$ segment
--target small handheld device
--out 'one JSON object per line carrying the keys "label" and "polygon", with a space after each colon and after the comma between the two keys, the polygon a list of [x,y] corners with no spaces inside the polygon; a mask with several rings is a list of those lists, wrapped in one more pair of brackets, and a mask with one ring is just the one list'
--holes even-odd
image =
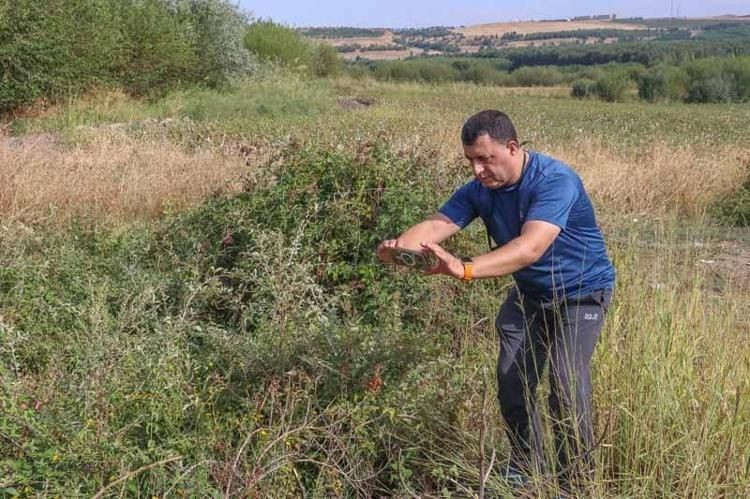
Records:
{"label": "small handheld device", "polygon": [[391,248],[390,252],[393,263],[399,265],[408,267],[424,271],[433,268],[435,265],[434,259],[418,251],[401,248]]}

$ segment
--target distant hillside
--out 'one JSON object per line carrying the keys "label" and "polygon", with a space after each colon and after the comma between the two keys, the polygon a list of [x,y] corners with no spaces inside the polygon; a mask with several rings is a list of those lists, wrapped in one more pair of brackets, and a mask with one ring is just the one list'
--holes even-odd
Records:
{"label": "distant hillside", "polygon": [[370,29],[347,27],[323,28],[305,28],[300,30],[305,36],[314,37],[332,45],[347,59],[390,60],[423,55],[457,55],[516,48],[553,46],[571,44],[611,44],[623,42],[674,40],[684,40],[696,38],[743,38],[750,23],[750,16],[718,16],[709,18],[611,19],[586,19],[538,21],[523,21],[481,24],[472,26],[399,29]]}
{"label": "distant hillside", "polygon": [[500,36],[509,33],[527,34],[557,32],[604,29],[615,30],[635,30],[645,28],[645,26],[634,24],[597,20],[582,20],[578,21],[525,21],[483,24],[459,28],[454,31],[468,38],[473,37],[491,36],[495,35]]}

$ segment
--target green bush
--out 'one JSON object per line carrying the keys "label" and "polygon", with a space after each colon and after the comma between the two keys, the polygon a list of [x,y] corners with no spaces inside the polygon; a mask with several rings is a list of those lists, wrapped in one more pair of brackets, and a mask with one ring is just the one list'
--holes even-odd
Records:
{"label": "green bush", "polygon": [[417,81],[419,78],[419,74],[416,68],[416,66],[409,61],[388,61],[390,62],[377,64],[373,66],[373,74],[376,79],[383,81]]}
{"label": "green bush", "polygon": [[734,83],[736,97],[738,102],[745,102],[750,101],[750,57],[738,57],[727,59],[724,64],[724,72],[730,76]]}
{"label": "green bush", "polygon": [[508,73],[503,71],[500,71],[488,65],[478,63],[473,65],[467,70],[462,73],[460,79],[463,81],[470,81],[478,84],[499,85],[507,85],[510,80]]}
{"label": "green bush", "polygon": [[233,4],[223,0],[181,0],[194,34],[192,42],[198,61],[196,68],[196,81],[202,81],[213,87],[221,86],[233,77],[249,74],[252,67],[252,58],[250,52],[245,48],[244,39],[248,19]]}
{"label": "green bush", "polygon": [[310,66],[310,44],[303,39],[297,32],[292,29],[269,20],[261,20],[251,24],[247,29],[244,36],[244,44],[247,49],[261,59],[275,62],[287,67],[296,68],[300,66]]}
{"label": "green bush", "polygon": [[54,2],[40,2],[33,0],[0,0],[0,69],[3,81],[0,87],[0,113],[40,98],[54,99],[64,95],[75,94],[93,86],[110,85],[122,86],[131,93],[144,95],[156,93],[183,83],[194,83],[218,86],[235,76],[246,74],[252,69],[249,53],[242,47],[242,33],[247,19],[226,0],[58,0]]}
{"label": "green bush", "polygon": [[378,79],[389,81],[416,81],[428,83],[455,81],[460,78],[460,73],[455,67],[441,60],[421,59],[411,59],[407,60],[390,61],[374,65],[373,75]]}
{"label": "green bush", "polygon": [[303,81],[302,76],[291,72],[278,70],[265,77],[258,77],[248,81],[237,79],[230,88],[222,89],[197,88],[175,92],[167,96],[164,103],[166,107],[177,110],[178,115],[188,117],[194,120],[252,120],[264,117],[296,116],[305,115],[309,116],[318,114],[333,106],[335,102],[329,86],[321,81]]}
{"label": "green bush", "polygon": [[124,35],[121,47],[121,62],[113,68],[117,79],[128,89],[137,94],[151,94],[172,86],[175,82],[195,80],[199,63],[204,64],[191,45],[191,34],[180,17],[168,15],[165,3],[160,0],[125,0],[119,7],[119,21]]}
{"label": "green bush", "polygon": [[750,227],[750,162],[748,162],[747,169],[746,180],[733,195],[721,201],[714,206],[713,211],[715,217],[722,223],[738,227]]}
{"label": "green bush", "polygon": [[735,101],[737,99],[732,79],[725,75],[716,75],[692,81],[689,90],[687,98],[687,102],[702,103],[726,103]]}
{"label": "green bush", "polygon": [[[419,480],[437,469],[450,478],[451,459],[423,458],[439,440],[423,430],[449,428],[465,405],[472,377],[468,366],[451,358],[454,324],[476,321],[471,293],[458,294],[459,282],[427,281],[416,273],[396,273],[375,261],[374,246],[435,209],[435,194],[428,182],[414,181],[414,173],[429,166],[408,163],[377,145],[356,156],[308,150],[283,152],[283,166],[267,172],[274,179],[256,179],[245,194],[210,201],[186,213],[169,216],[151,226],[111,232],[79,225],[57,235],[35,233],[22,243],[27,251],[1,253],[0,290],[3,322],[0,331],[0,422],[3,483],[28,485],[27,493],[91,496],[117,476],[178,455],[185,462],[146,470],[123,484],[130,496],[165,495],[172,485],[206,496],[224,493],[230,487],[221,474],[204,472],[239,459],[242,469],[264,469],[286,450],[293,449],[298,460],[257,484],[249,480],[234,496],[257,489],[260,497],[294,489],[300,479],[308,490],[334,490],[339,474],[329,475],[331,468],[347,470],[363,486],[391,492],[425,487]],[[35,387],[17,391],[27,379],[47,380],[54,385],[54,397],[36,399]],[[477,282],[474,293],[496,297],[498,284]],[[369,495],[347,483],[338,485],[341,495]],[[450,483],[437,475],[434,488]],[[263,451],[280,434],[279,446]],[[28,409],[41,399],[45,410]],[[421,379],[419,390],[404,388]],[[200,472],[185,472],[192,465]]]}
{"label": "green bush", "polygon": [[613,69],[616,71],[624,70],[626,72],[628,79],[633,81],[638,82],[641,76],[646,72],[646,68],[644,65],[636,63],[629,63],[627,64],[623,64],[622,67],[614,66],[613,64]]}
{"label": "green bush", "polygon": [[591,97],[596,95],[596,82],[592,80],[588,79],[579,79],[573,83],[571,90],[571,96],[577,98],[584,98]]}
{"label": "green bush", "polygon": [[273,62],[300,72],[322,77],[329,76],[336,76],[341,73],[343,62],[336,49],[329,44],[318,42],[310,42],[304,39],[297,31],[272,21],[265,21],[261,20],[249,25],[245,33],[245,47],[259,58],[265,60]]}
{"label": "green bush", "polygon": [[420,60],[416,62],[416,68],[419,76],[417,80],[429,83],[455,81],[457,78],[456,72],[447,64],[440,62],[435,62],[428,60]]}
{"label": "green bush", "polygon": [[652,102],[665,99],[667,98],[667,92],[666,79],[662,69],[653,69],[641,75],[638,81],[638,93],[640,98]]}
{"label": "green bush", "polygon": [[701,103],[744,102],[750,100],[750,57],[727,57],[723,58],[712,58],[696,60],[683,66],[672,66],[662,65],[651,68],[638,78],[638,90],[640,98],[651,101],[662,100]]}
{"label": "green bush", "polygon": [[598,97],[608,102],[615,102],[622,101],[628,85],[629,80],[626,73],[613,71],[603,76],[596,81],[595,92]]}
{"label": "green bush", "polygon": [[516,86],[554,86],[559,84],[563,81],[563,76],[557,68],[541,67],[522,67],[515,70],[510,74],[511,80]]}
{"label": "green bush", "polygon": [[341,71],[343,63],[336,49],[328,44],[308,41],[295,30],[269,20],[260,20],[250,25],[246,30],[244,41],[246,48],[260,59],[270,61],[295,70],[321,77],[338,75]]}
{"label": "green bush", "polygon": [[312,62],[313,72],[316,76],[325,77],[337,76],[341,74],[343,66],[343,62],[337,51],[333,46],[323,43],[313,44],[312,51]]}
{"label": "green bush", "polygon": [[111,2],[94,0],[62,0],[49,4],[32,0],[0,0],[0,73],[2,80],[0,87],[0,113],[40,97],[54,98],[67,92],[76,92],[92,84],[110,82],[114,76],[111,69],[124,57],[120,46],[123,40],[122,35],[118,28],[119,13],[113,8]]}
{"label": "green bush", "polygon": [[682,68],[670,66],[657,66],[641,74],[637,81],[639,97],[643,99],[651,102],[663,100],[668,101],[675,101],[684,100],[687,96],[688,92],[689,80],[686,72]]}
{"label": "green bush", "polygon": [[738,57],[734,58],[712,58],[694,61],[685,67],[690,82],[688,94],[686,98],[687,102],[741,102],[750,100],[750,57]]}

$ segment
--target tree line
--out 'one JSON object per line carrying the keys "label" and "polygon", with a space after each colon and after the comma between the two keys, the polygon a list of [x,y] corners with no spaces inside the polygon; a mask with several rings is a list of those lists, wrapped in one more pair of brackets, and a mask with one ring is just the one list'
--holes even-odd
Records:
{"label": "tree line", "polygon": [[487,58],[500,58],[510,60],[512,69],[523,66],[548,66],[591,65],[611,63],[625,63],[632,62],[650,66],[661,63],[674,64],[683,64],[698,58],[750,55],[750,38],[736,38],[738,39],[665,41],[656,43],[642,41],[612,44],[580,45],[573,44],[549,47],[534,47],[482,50],[475,56]]}

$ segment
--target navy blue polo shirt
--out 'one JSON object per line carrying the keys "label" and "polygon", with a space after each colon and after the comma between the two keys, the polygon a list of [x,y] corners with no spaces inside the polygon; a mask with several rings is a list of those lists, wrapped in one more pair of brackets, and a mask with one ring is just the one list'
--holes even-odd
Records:
{"label": "navy blue polo shirt", "polygon": [[477,217],[481,218],[493,240],[502,246],[520,235],[522,226],[526,221],[537,220],[548,222],[560,227],[561,231],[553,243],[537,262],[514,273],[513,277],[522,292],[536,298],[557,299],[583,296],[597,290],[612,289],[615,281],[615,271],[607,253],[602,234],[596,222],[594,208],[577,173],[561,161],[537,152],[529,152],[529,161],[520,180],[512,185],[495,189],[485,188],[476,178],[459,188],[439,210],[462,229]]}

